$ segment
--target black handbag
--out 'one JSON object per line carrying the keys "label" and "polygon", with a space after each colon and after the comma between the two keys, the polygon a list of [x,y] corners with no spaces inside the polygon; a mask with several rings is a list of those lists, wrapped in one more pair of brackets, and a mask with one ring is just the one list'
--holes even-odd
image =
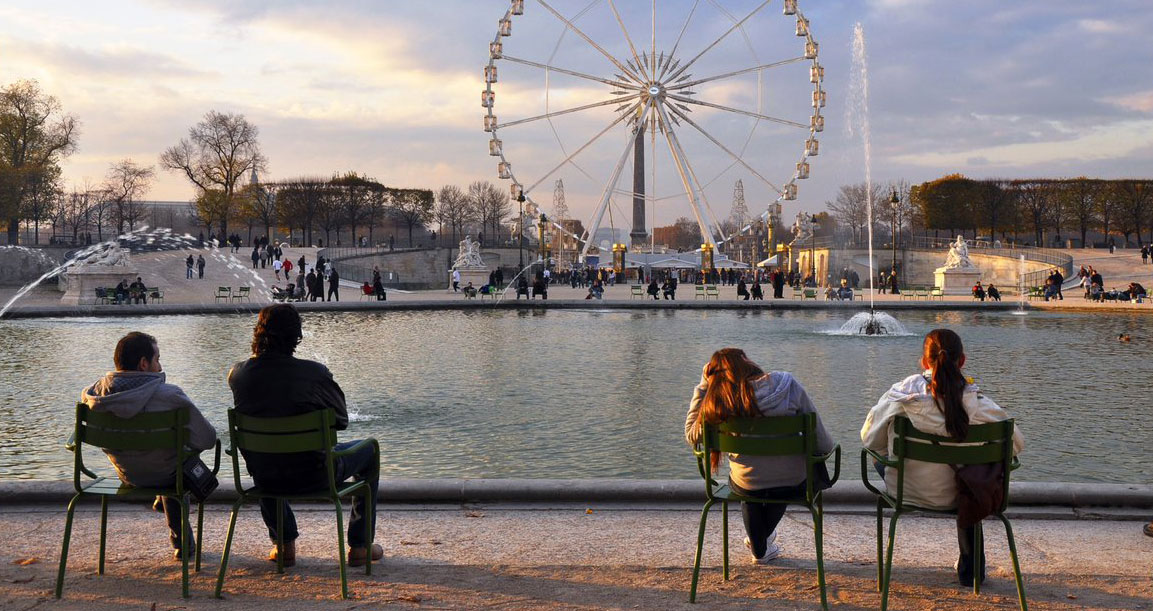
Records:
{"label": "black handbag", "polygon": [[219,486],[219,480],[209,467],[200,459],[199,455],[192,455],[187,458],[183,465],[183,488],[199,501],[203,501]]}

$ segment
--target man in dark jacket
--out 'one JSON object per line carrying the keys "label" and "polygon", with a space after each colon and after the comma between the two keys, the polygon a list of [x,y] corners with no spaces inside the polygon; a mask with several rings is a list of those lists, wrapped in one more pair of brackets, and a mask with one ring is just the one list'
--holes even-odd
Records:
{"label": "man in dark jacket", "polygon": [[335,301],[339,302],[339,284],[340,278],[335,266],[329,273],[329,287],[326,301],[331,301],[335,295]]}
{"label": "man in dark jacket", "polygon": [[[299,313],[291,304],[274,304],[261,310],[254,332],[251,357],[234,365],[227,376],[233,395],[236,412],[257,417],[287,417],[325,409],[333,411],[337,430],[345,430],[349,424],[344,394],[327,367],[317,362],[295,358],[293,354],[302,338],[302,326]],[[328,484],[323,451],[289,454],[243,453],[247,469],[257,486],[269,492],[289,494],[324,489]],[[334,459],[336,482],[351,478],[368,481],[372,492],[374,509],[379,476],[378,455],[370,444],[352,454]],[[366,509],[363,497],[355,497],[348,528],[349,562],[350,566],[363,566],[368,559],[364,524]],[[298,536],[297,524],[289,504],[284,502],[284,566],[295,564],[295,540]],[[276,500],[261,499],[261,512],[272,541],[277,541]],[[372,544],[372,560],[379,560],[384,553],[381,545]],[[357,441],[337,443],[333,450],[338,451],[354,446]],[[274,546],[268,559],[276,561],[278,553]],[[374,510],[370,520],[375,530],[376,515]]]}
{"label": "man in dark jacket", "polygon": [[[120,339],[114,353],[115,369],[83,391],[81,400],[94,412],[108,412],[122,418],[130,418],[144,412],[152,413],[188,408],[188,444],[191,449],[201,452],[214,446],[217,433],[179,386],[167,383],[160,361],[160,353],[155,337],[134,331]],[[176,450],[107,450],[106,454],[124,483],[140,487],[168,487],[174,485],[178,467]],[[181,559],[181,507],[175,499],[163,498],[161,502],[170,530],[170,538],[176,559]],[[185,523],[185,535],[190,544],[188,555],[194,553],[196,542],[189,526]]]}

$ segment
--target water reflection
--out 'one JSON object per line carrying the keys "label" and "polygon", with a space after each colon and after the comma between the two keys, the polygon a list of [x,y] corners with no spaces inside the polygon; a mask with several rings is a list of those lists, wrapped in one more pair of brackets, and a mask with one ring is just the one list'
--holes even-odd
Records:
{"label": "water reflection", "polygon": [[[961,332],[970,354],[968,373],[1021,422],[1028,442],[1021,479],[1057,481],[1127,481],[1140,468],[1132,448],[1143,447],[1153,409],[1143,400],[1151,367],[1143,356],[1153,338],[1142,336],[1144,318],[1128,314],[1031,313],[1027,318],[996,312],[902,312],[900,318],[913,336],[883,339],[829,336],[845,320],[842,312],[603,310],[306,313],[301,356],[326,362],[347,394],[355,434],[380,438],[386,475],[417,477],[696,477],[695,467],[680,435],[688,397],[711,351],[724,346],[741,346],[765,368],[792,370],[806,386],[845,452],[845,474],[856,474],[858,432],[867,409],[889,385],[916,370],[922,335],[935,326],[948,326]],[[254,315],[0,321],[0,478],[60,479],[70,476],[71,464],[60,443],[71,433],[72,407],[82,389],[110,368],[115,340],[131,329],[157,335],[170,381],[183,387],[220,430],[232,398],[223,379],[231,363],[247,357]],[[1134,335],[1134,343],[1118,345],[1118,332]]]}

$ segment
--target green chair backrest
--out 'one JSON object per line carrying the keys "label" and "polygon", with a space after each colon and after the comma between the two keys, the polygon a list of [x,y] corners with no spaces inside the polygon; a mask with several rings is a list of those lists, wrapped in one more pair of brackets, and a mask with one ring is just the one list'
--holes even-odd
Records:
{"label": "green chair backrest", "polygon": [[325,461],[330,482],[335,488],[335,483],[331,451],[336,442],[335,419],[333,411],[328,409],[314,411],[299,415],[282,417],[258,417],[242,414],[231,408],[228,415],[231,446],[229,451],[232,455],[234,463],[234,476],[237,490],[241,490],[239,462],[239,451],[248,451],[278,454],[320,451],[325,453]]}
{"label": "green chair backrest", "polygon": [[894,432],[893,449],[894,457],[898,462],[898,490],[897,499],[899,503],[903,501],[904,471],[905,459],[932,463],[955,465],[973,465],[1002,463],[1004,470],[1003,485],[1005,489],[1004,499],[1008,498],[1009,475],[1013,456],[1013,435],[1015,423],[1013,419],[988,424],[970,425],[967,437],[961,441],[925,433],[916,429],[908,418],[901,416],[894,420]]}
{"label": "green chair backrest", "polygon": [[239,287],[238,292],[243,295],[248,294],[250,293],[251,287],[247,286],[241,286],[243,287]]}
{"label": "green chair backrest", "polygon": [[[187,408],[157,412],[144,412],[130,418],[122,418],[111,413],[92,411],[85,403],[77,403],[76,410],[74,457],[74,484],[77,491],[81,491],[80,478],[81,473],[92,474],[84,467],[82,447],[85,444],[105,450],[176,450],[178,464],[183,464],[186,453],[189,414]],[[176,470],[176,486],[178,493],[183,493],[182,468]]]}
{"label": "green chair backrest", "polygon": [[[702,445],[704,460],[708,462],[710,453],[714,451],[754,456],[803,456],[807,458],[817,455],[816,440],[816,414],[810,413],[793,416],[765,417],[733,419],[719,424],[704,424],[702,428]],[[806,480],[809,485],[809,498],[812,494],[811,485],[813,481],[813,461],[807,461]],[[712,488],[706,479],[707,494],[712,495]]]}

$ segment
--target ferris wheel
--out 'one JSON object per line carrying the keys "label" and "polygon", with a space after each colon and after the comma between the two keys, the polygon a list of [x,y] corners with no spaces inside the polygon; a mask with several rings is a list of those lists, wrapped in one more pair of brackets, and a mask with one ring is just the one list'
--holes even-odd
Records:
{"label": "ferris wheel", "polygon": [[[722,221],[720,189],[732,191],[726,177],[746,177],[759,188],[751,197],[767,211],[779,202],[798,199],[797,181],[809,178],[809,158],[819,155],[818,133],[824,130],[824,69],[818,61],[818,45],[796,0],[778,0],[779,11],[767,10],[773,0],[655,0],[649,3],[602,0],[529,0],[511,0],[489,45],[481,99],[484,131],[490,134],[488,149],[501,179],[510,181],[510,198],[523,203],[522,232],[525,217],[551,220],[555,231],[578,244],[580,261],[585,259],[607,221],[614,247],[625,226],[634,245],[650,243],[656,215],[665,214],[667,222],[686,209],[699,232],[702,249],[711,249],[750,229]],[[583,198],[592,209],[582,224],[560,224],[546,216],[534,193],[551,193],[552,182],[563,176],[569,188],[568,205],[574,205],[572,176],[584,182]],[[622,176],[631,165],[631,188],[621,187]]]}

